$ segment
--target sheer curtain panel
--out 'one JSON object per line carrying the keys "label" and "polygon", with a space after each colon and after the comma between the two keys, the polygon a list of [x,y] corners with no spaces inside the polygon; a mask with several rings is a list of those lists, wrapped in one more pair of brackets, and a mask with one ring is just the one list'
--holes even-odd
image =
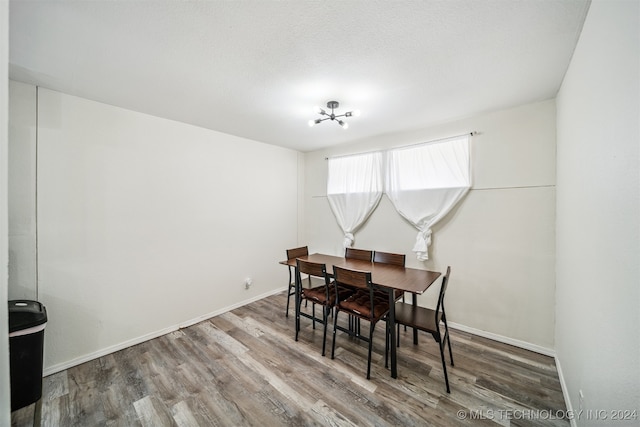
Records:
{"label": "sheer curtain panel", "polygon": [[457,137],[425,144],[387,151],[386,193],[397,211],[401,215],[419,230],[413,250],[421,261],[428,260],[428,248],[431,243],[431,227],[449,212],[462,198],[467,192],[471,185],[469,135]]}
{"label": "sheer curtain panel", "polygon": [[328,172],[327,195],[329,203],[339,225],[344,233],[344,248],[349,247],[353,244],[355,232],[377,206],[383,193],[383,187],[382,170],[383,164],[381,152],[356,155],[328,159]]}

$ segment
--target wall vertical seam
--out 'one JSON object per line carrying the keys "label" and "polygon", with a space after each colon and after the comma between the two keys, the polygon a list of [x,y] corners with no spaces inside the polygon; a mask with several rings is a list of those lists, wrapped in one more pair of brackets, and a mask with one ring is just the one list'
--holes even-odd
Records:
{"label": "wall vertical seam", "polygon": [[35,99],[35,190],[34,188],[35,198],[34,204],[35,208],[35,280],[35,299],[39,301],[39,235],[38,212],[38,173],[39,135],[39,86],[36,86]]}

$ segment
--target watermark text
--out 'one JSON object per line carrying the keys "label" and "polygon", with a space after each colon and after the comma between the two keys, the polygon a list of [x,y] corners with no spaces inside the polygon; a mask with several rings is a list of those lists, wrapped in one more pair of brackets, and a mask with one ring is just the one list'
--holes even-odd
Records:
{"label": "watermark text", "polygon": [[602,410],[592,409],[575,411],[569,410],[500,409],[472,409],[470,410],[459,410],[457,413],[457,419],[482,420],[480,419],[495,420],[560,420],[564,419],[569,420],[573,419],[578,420],[603,421],[622,421],[637,420],[640,418],[638,409],[626,410]]}

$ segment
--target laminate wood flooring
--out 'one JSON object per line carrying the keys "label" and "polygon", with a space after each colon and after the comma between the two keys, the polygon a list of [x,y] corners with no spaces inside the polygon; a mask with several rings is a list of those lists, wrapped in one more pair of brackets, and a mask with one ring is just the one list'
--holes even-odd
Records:
{"label": "laminate wood flooring", "polygon": [[[294,314],[284,317],[287,293],[283,292],[197,324],[46,377],[43,384],[42,425],[47,426],[454,426],[462,425],[543,426],[567,426],[566,409],[554,361],[549,357],[455,330],[450,330],[455,366],[447,366],[452,394],[446,393],[438,345],[430,335],[420,333],[418,346],[412,344],[412,330],[400,332],[401,345],[398,351],[398,378],[393,380],[384,365],[384,322],[376,327],[371,379],[366,381],[367,343],[337,332],[335,361],[330,358],[331,328],[327,338],[327,356],[321,357],[322,325],[312,328],[310,319],[302,318],[299,342],[294,341]],[[34,404],[12,413],[12,426],[31,426]],[[366,322],[362,322],[362,333],[367,332]],[[347,320],[342,313],[338,322]]]}

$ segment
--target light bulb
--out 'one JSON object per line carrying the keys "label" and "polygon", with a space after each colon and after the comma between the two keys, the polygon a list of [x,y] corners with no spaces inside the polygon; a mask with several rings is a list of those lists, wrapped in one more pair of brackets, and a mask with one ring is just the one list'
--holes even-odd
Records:
{"label": "light bulb", "polygon": [[318,113],[316,114],[321,114],[323,111],[320,107],[316,105],[316,106],[313,107],[313,112]]}
{"label": "light bulb", "polygon": [[359,117],[361,114],[360,110],[355,110],[351,112],[352,116],[357,117]]}
{"label": "light bulb", "polygon": [[313,120],[309,120],[308,123],[309,127],[313,127],[316,123],[316,121],[312,119]]}
{"label": "light bulb", "polygon": [[340,126],[341,126],[345,129],[348,129],[349,126],[348,123],[345,122],[341,120],[338,121],[338,122]]}

